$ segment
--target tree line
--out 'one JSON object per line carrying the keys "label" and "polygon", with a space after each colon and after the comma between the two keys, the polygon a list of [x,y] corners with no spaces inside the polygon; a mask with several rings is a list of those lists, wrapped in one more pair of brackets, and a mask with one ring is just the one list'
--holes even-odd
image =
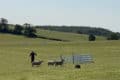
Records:
{"label": "tree line", "polygon": [[36,29],[30,24],[26,23],[23,25],[15,24],[17,25],[11,25],[15,27],[10,27],[10,24],[8,24],[8,20],[4,18],[1,18],[0,21],[0,33],[9,33],[19,35],[23,35],[27,37],[37,37],[36,33]]}
{"label": "tree line", "polygon": [[[49,30],[51,30],[63,32],[69,32],[81,34],[85,34],[89,35],[88,39],[90,40],[88,41],[95,41],[96,37],[95,38],[96,34],[98,36],[105,36],[107,40],[119,40],[120,38],[120,33],[116,32],[118,33],[116,33],[106,29],[100,28],[95,28],[91,27],[87,26],[89,27],[83,26],[32,26],[32,25],[28,23],[22,24],[24,25],[15,24],[17,25],[12,25],[8,24],[8,20],[4,18],[0,18],[0,33],[9,33],[19,35],[23,35],[27,37],[31,37],[34,38],[38,37],[36,33],[36,29],[39,28]],[[42,35],[42,38],[46,38],[47,37],[43,37]],[[41,36],[39,37],[41,38]]]}

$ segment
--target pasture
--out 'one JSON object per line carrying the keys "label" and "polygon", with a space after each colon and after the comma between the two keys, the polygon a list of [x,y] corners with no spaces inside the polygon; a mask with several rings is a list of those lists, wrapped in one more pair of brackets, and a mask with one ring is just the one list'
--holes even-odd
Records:
{"label": "pasture", "polygon": [[[87,36],[85,35],[79,35],[84,37],[80,38],[78,34],[51,32],[52,36],[51,34],[50,36],[50,32],[49,32],[45,31],[47,33],[43,33],[41,30],[41,35],[44,35],[49,34],[49,38],[50,37],[59,37],[60,38],[72,40],[69,42],[65,42],[53,41],[41,39],[36,39],[26,38],[22,36],[19,36],[7,34],[0,34],[0,80],[120,80],[120,41],[109,41],[103,39],[105,38],[98,37],[97,40],[98,41],[92,42],[87,41]],[[49,60],[58,59],[61,54],[64,55],[70,55],[73,53],[90,54],[92,55],[95,62],[96,63],[87,64],[83,64],[81,65],[81,69],[75,69],[73,64],[64,64],[61,68],[60,66],[56,67],[52,66],[48,67],[47,62]],[[44,60],[44,63],[38,67],[32,67],[30,60],[29,54],[31,51],[31,50],[35,51],[37,53],[36,60]],[[54,36],[53,33],[54,33],[55,33]]]}

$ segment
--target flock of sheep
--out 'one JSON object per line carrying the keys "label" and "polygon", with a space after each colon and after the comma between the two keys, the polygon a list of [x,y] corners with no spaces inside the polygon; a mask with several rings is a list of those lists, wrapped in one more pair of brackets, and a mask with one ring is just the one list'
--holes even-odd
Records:
{"label": "flock of sheep", "polygon": [[[63,59],[62,59],[58,61],[54,60],[52,60],[48,61],[47,65],[48,63],[48,66],[52,65],[50,66],[58,66],[58,65],[62,66],[65,60]],[[37,66],[41,65],[44,61],[42,59],[41,61],[35,62],[36,61],[32,62],[32,67],[36,65]]]}
{"label": "flock of sheep", "polygon": [[[48,66],[59,66],[57,65],[62,66],[65,60],[63,59],[62,59],[59,61],[52,60],[48,61],[47,65],[48,63]],[[32,62],[32,67],[36,65],[36,66],[40,66],[43,62],[43,60],[36,62]],[[80,69],[81,67],[81,66],[77,64],[76,66],[75,64],[75,68]]]}

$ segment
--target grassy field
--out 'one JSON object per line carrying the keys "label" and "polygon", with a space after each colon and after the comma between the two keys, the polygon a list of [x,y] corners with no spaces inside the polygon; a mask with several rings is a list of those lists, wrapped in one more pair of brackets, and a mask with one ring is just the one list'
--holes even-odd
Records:
{"label": "grassy field", "polygon": [[[37,34],[41,36],[49,37],[50,38],[54,38],[66,40],[71,41],[87,41],[88,39],[88,35],[87,35],[81,34],[83,35],[72,33],[66,33],[68,32],[64,33],[66,32],[61,32],[53,31],[45,30],[37,29]],[[105,38],[103,37],[99,37],[101,36],[97,37],[99,36],[96,37],[98,42],[98,40],[105,40]]]}
{"label": "grassy field", "polygon": [[[102,37],[97,37],[97,41],[93,42],[89,42],[87,41],[87,37],[86,35],[82,35],[67,33],[54,32],[46,31],[42,31],[38,32],[41,35],[47,36],[51,37],[64,39],[71,40],[71,42],[63,42],[55,41],[40,39],[36,39],[26,38],[22,36],[18,36],[6,34],[0,34],[0,80],[120,80],[120,41],[107,41]],[[62,67],[52,67],[54,66],[48,67],[47,65],[47,61],[50,60],[54,59],[59,58],[60,54],[65,55],[71,55],[72,53],[85,54],[90,54],[92,55],[95,62],[96,63],[86,64],[82,64],[80,70],[76,69],[75,69],[73,64],[64,64],[64,66]],[[30,61],[29,52],[30,54],[31,50],[33,50],[37,53],[36,60],[44,60],[44,63],[39,67],[32,67]]]}

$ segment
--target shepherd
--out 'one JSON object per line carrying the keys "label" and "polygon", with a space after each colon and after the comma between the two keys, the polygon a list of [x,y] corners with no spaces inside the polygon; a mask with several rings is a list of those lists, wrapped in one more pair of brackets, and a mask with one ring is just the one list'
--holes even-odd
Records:
{"label": "shepherd", "polygon": [[35,58],[36,55],[37,57],[37,54],[33,51],[32,51],[29,56],[31,57],[31,63],[34,62]]}

